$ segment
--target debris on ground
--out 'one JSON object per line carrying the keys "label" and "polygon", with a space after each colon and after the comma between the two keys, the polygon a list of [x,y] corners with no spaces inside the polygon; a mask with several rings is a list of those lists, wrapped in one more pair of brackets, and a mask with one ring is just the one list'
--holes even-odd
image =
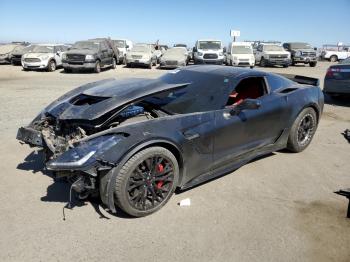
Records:
{"label": "debris on ground", "polygon": [[340,190],[333,193],[335,193],[342,196],[346,197],[349,201],[348,203],[347,218],[350,218],[350,188],[342,190]]}
{"label": "debris on ground", "polygon": [[347,129],[342,133],[344,136],[348,141],[350,144],[350,129]]}
{"label": "debris on ground", "polygon": [[182,200],[179,202],[180,207],[181,206],[190,206],[191,205],[191,201],[190,198],[187,198]]}

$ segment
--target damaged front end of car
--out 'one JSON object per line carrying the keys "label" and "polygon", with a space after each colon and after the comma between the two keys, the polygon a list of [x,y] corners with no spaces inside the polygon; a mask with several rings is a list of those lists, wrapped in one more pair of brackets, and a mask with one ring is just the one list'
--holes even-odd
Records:
{"label": "damaged front end of car", "polygon": [[[183,87],[189,84],[168,84],[157,80],[141,79],[120,80],[108,79],[82,86],[69,92],[56,100],[44,109],[28,126],[19,128],[16,138],[22,143],[41,148],[45,155],[45,162],[47,170],[53,171],[57,177],[65,177],[72,183],[72,187],[81,199],[99,191],[99,177],[107,173],[118,164],[119,158],[130,149],[128,142],[129,133],[122,131],[121,127],[166,116],[165,112],[159,110],[151,104],[143,102],[145,98],[164,92]],[[123,140],[123,146],[117,145]]]}

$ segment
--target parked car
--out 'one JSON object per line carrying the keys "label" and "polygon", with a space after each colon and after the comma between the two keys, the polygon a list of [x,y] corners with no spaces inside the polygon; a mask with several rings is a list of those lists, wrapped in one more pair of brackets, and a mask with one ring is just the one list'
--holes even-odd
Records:
{"label": "parked car", "polygon": [[126,64],[126,56],[127,52],[131,50],[133,46],[133,45],[132,41],[125,39],[119,39],[115,40],[112,40],[112,43],[118,48],[119,54],[118,59],[118,63],[122,64]]}
{"label": "parked car", "polygon": [[197,64],[217,64],[222,65],[224,61],[224,55],[222,42],[219,40],[206,40],[202,39],[204,40],[197,40],[193,49],[193,55],[194,63]]}
{"label": "parked car", "polygon": [[288,42],[290,43],[285,43],[283,44],[283,48],[287,51],[291,53],[292,66],[298,63],[309,64],[310,67],[315,67],[317,63],[317,56],[315,48],[313,48],[310,44],[306,43],[294,42]]}
{"label": "parked car", "polygon": [[334,97],[339,96],[350,96],[350,57],[348,57],[348,58],[335,65],[330,66],[327,71],[324,82],[324,87],[323,92],[329,95]]}
{"label": "parked car", "polygon": [[55,71],[57,67],[62,66],[62,53],[67,50],[67,46],[60,44],[39,44],[34,46],[31,50],[22,56],[21,61],[22,66],[24,70],[45,69],[50,72]]}
{"label": "parked car", "polygon": [[275,44],[259,44],[256,50],[255,57],[256,63],[260,63],[258,64],[262,67],[264,67],[272,65],[279,65],[284,67],[288,67],[291,63],[291,56],[290,52],[285,51],[283,47],[281,45]]}
{"label": "parked car", "polygon": [[126,62],[127,67],[131,67],[137,65],[147,66],[147,67],[151,69],[154,64],[154,67],[157,63],[157,57],[154,53],[154,49],[153,45],[149,44],[137,44],[127,53]]}
{"label": "parked car", "polygon": [[31,51],[35,46],[36,45],[31,45],[24,47],[20,46],[14,49],[14,51],[12,53],[11,59],[11,63],[14,65],[21,65],[21,60],[23,55]]}
{"label": "parked car", "polygon": [[331,62],[336,62],[340,60],[346,59],[346,58],[350,57],[350,47],[348,46],[337,46],[325,45],[321,53],[321,59],[323,60],[327,60]]}
{"label": "parked car", "polygon": [[224,175],[258,157],[286,148],[293,152],[301,152],[309,145],[316,131],[323,107],[323,95],[318,85],[318,79],[296,76],[288,76],[291,80],[275,74],[250,69],[210,65],[206,66],[195,65],[178,69],[155,79],[108,79],[84,85],[67,93],[46,107],[29,125],[18,130],[17,139],[32,146],[43,148],[46,156],[46,169],[53,171],[73,182],[71,188],[77,192],[80,198],[85,198],[92,194],[99,192],[102,201],[112,212],[116,212],[116,205],[130,215],[138,217],[149,215],[164,206],[176,188],[187,189],[216,177]]}
{"label": "parked car", "polygon": [[72,70],[92,70],[96,73],[100,73],[101,68],[105,68],[109,67],[115,70],[116,66],[118,57],[118,50],[113,50],[112,44],[106,39],[100,38],[102,39],[94,39],[76,42],[63,56],[63,67],[65,72],[68,73],[72,72]]}
{"label": "parked car", "polygon": [[0,62],[1,64],[6,63],[11,63],[12,55],[13,52],[17,50],[20,50],[26,47],[27,46],[23,44],[11,43],[12,44],[8,44],[0,45]]}
{"label": "parked car", "polygon": [[251,68],[255,67],[255,57],[253,53],[253,48],[251,44],[246,42],[230,42],[228,45],[225,55],[226,59],[225,63],[228,65],[235,66],[247,66]]}
{"label": "parked car", "polygon": [[160,68],[176,68],[182,66],[186,66],[188,63],[188,56],[187,49],[183,47],[177,48],[176,46],[175,48],[171,48],[166,51],[160,59]]}

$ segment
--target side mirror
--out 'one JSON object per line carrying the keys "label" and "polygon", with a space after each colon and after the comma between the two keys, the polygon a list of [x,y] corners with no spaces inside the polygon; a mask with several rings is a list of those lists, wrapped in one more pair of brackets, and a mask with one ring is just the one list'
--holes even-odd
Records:
{"label": "side mirror", "polygon": [[245,100],[236,106],[230,111],[230,115],[232,116],[237,115],[243,110],[255,110],[260,108],[261,107],[261,103],[259,100],[255,99],[245,99]]}

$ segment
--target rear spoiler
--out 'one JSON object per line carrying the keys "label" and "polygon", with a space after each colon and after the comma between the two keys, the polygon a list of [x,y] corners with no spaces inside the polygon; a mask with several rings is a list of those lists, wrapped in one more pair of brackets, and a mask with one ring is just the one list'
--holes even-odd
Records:
{"label": "rear spoiler", "polygon": [[287,74],[278,74],[290,80],[300,84],[304,84],[308,85],[319,86],[320,82],[319,79],[315,78],[308,77],[299,75]]}

